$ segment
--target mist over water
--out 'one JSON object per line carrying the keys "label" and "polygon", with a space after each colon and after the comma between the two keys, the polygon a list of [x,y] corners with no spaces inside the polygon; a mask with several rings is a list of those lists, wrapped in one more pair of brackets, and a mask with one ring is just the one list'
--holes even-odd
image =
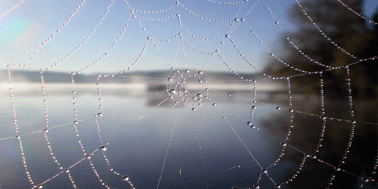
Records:
{"label": "mist over water", "polygon": [[[260,164],[264,167],[272,166],[267,173],[277,182],[282,183],[298,168],[302,155],[297,151],[288,149],[285,156],[276,165],[272,165],[282,150],[282,142],[289,127],[290,112],[279,110],[275,107],[287,108],[287,95],[283,93],[272,93],[262,90],[257,92],[255,100],[259,103],[253,103],[253,91],[237,89],[244,88],[254,89],[252,84],[248,87],[244,84],[228,84],[228,90],[211,90],[222,89],[222,83],[204,83],[201,87],[209,86],[208,90],[199,90],[194,83],[188,85],[189,102],[174,104],[178,97],[168,98],[171,94],[166,89],[166,81],[162,81],[161,85],[155,82],[153,88],[146,82],[130,84],[109,83],[75,84],[76,107],[79,111],[73,112],[72,84],[46,83],[46,91],[49,115],[49,140],[55,155],[64,168],[83,158],[73,127],[74,112],[81,121],[77,125],[80,140],[88,153],[101,147],[95,120],[97,118],[103,142],[108,143],[106,155],[115,171],[127,174],[134,185],[140,188],[154,188],[157,184],[173,126],[174,127],[165,165],[160,184],[160,188],[229,188],[235,186],[246,188],[255,184],[262,172],[238,138],[242,140]],[[29,169],[39,184],[60,171],[50,156],[43,134],[45,117],[40,85],[33,83],[20,83],[19,88],[14,88],[14,97],[19,128]],[[15,137],[6,140],[0,155],[5,160],[0,162],[0,170],[6,170],[7,174],[1,174],[0,181],[5,189],[14,186],[30,187],[24,175],[18,143],[15,136],[11,104],[6,101],[1,101],[1,112],[4,112],[3,127],[0,138]],[[310,154],[316,145],[321,129],[319,119],[300,114],[296,114],[292,136],[288,143]],[[90,167],[89,163],[84,161],[70,170],[78,188],[96,188],[99,182]],[[96,152],[91,159],[104,182],[115,188],[129,188],[123,181],[110,172],[100,152]],[[295,98],[294,111],[303,110],[316,113],[320,100],[319,96],[300,94],[293,94]],[[61,188],[72,187],[66,175],[62,174],[55,179],[45,184],[45,188],[59,185]],[[273,183],[263,174],[259,185],[271,187]],[[348,124],[341,124],[345,128],[339,131],[344,141],[348,136]],[[331,154],[341,154],[344,148],[332,148]],[[316,162],[308,160],[306,168],[315,169]],[[333,129],[341,123],[330,121],[328,127]],[[325,166],[321,173],[331,174],[329,167]],[[359,143],[354,147],[359,148],[371,139]],[[344,103],[335,103],[334,108],[343,107]],[[97,86],[101,88],[101,102],[99,99]],[[365,154],[357,154],[354,158],[364,158]],[[252,120],[253,126],[245,122],[244,120]],[[362,167],[369,167],[371,162],[366,162]],[[303,174],[315,174],[305,169]],[[327,142],[335,140],[331,135]],[[249,118],[253,108],[253,119]],[[20,179],[12,181],[15,175]],[[308,123],[308,119],[313,119],[312,124]],[[299,182],[296,186],[306,186]],[[319,186],[325,185],[320,182]]]}

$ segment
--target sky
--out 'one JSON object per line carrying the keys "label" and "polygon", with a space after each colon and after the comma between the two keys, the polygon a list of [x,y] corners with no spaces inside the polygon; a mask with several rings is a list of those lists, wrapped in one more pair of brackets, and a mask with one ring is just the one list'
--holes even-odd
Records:
{"label": "sky", "polygon": [[[106,0],[98,1],[84,0],[0,0],[0,69],[5,69],[6,64],[17,65],[11,69],[48,69],[54,71],[79,71],[83,73],[114,72],[140,70],[166,70],[171,68],[182,69],[221,71],[230,71],[253,73],[257,72],[242,59],[241,53],[258,69],[264,69],[270,53],[275,53],[278,40],[283,37],[283,33],[295,30],[296,26],[288,16],[288,9],[295,4],[295,0],[251,0],[239,2],[235,0],[223,0],[219,2],[237,2],[229,4],[221,4],[211,0],[180,0],[178,5],[175,0],[129,0],[127,4],[122,0]],[[377,2],[373,0],[365,0],[363,15],[370,17],[377,8]],[[251,29],[262,42],[261,44],[252,33]],[[211,40],[204,40],[196,39],[193,35],[206,39]],[[220,56],[210,54],[218,50]],[[213,23],[205,19],[217,20]],[[23,3],[13,9],[20,1]],[[135,11],[131,14],[130,7]],[[170,41],[158,41],[168,39]],[[271,10],[271,15],[267,7]]]}

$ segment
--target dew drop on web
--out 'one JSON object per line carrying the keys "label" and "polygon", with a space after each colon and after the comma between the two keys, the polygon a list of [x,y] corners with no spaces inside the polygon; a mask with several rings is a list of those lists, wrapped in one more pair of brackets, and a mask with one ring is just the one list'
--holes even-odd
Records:
{"label": "dew drop on web", "polygon": [[122,180],[127,181],[129,180],[129,177],[125,175],[121,177]]}
{"label": "dew drop on web", "polygon": [[107,151],[107,147],[105,146],[101,146],[100,149],[102,151]]}

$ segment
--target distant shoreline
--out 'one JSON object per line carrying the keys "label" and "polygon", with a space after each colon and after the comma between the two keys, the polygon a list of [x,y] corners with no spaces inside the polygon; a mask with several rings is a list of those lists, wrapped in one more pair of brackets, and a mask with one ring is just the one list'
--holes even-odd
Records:
{"label": "distant shoreline", "polygon": [[[166,90],[169,84],[170,83],[159,82],[155,83],[141,82],[135,82],[131,83],[100,83],[101,89],[110,90],[117,90],[121,89],[132,90],[142,90],[155,91],[154,88],[156,88],[156,91],[163,91],[160,89]],[[222,83],[204,83],[200,84],[192,83],[188,83],[183,87],[189,90],[203,90],[207,88],[211,90],[226,91],[233,91],[237,92],[248,91],[253,91],[253,84],[251,83],[239,84],[241,83],[229,83],[226,85]],[[96,83],[77,83],[73,84],[69,83],[45,83],[44,86],[46,90],[70,90],[74,88],[81,90],[97,90],[98,85],[97,87]],[[0,90],[7,90],[11,87],[15,91],[19,90],[26,91],[40,90],[43,84],[39,83],[28,83],[14,83],[10,84],[8,83],[4,83],[0,84]],[[278,85],[262,85],[258,87],[257,91],[262,92],[272,92],[276,91],[283,92],[287,90],[283,87]],[[175,84],[170,85],[174,88]]]}

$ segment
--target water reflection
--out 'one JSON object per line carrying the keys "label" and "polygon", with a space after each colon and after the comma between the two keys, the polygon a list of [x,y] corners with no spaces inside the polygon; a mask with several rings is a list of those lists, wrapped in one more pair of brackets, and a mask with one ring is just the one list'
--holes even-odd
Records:
{"label": "water reflection", "polygon": [[[169,99],[167,90],[150,90],[145,86],[128,86],[118,87],[116,91],[112,86],[101,85],[102,99],[101,103],[103,116],[97,118],[101,129],[102,140],[109,143],[105,153],[115,171],[127,175],[137,188],[153,188],[157,186],[172,128],[175,127],[160,185],[161,188],[230,188],[234,186],[245,188],[255,185],[261,173],[261,169],[238,139],[242,140],[261,166],[265,169],[273,164],[282,149],[280,144],[288,129],[289,112],[275,110],[277,106],[282,106],[288,101],[280,101],[282,94],[276,94],[270,104],[253,104],[251,92],[224,91],[220,90],[214,92],[200,91],[202,97],[198,97],[198,90],[194,90],[189,97],[203,98],[199,105],[198,99],[174,106],[174,99]],[[76,88],[77,113],[79,118],[85,120],[77,125],[80,138],[88,153],[102,146],[98,137],[94,116],[98,114],[99,103],[96,87],[85,87],[77,83]],[[35,183],[41,183],[60,171],[49,154],[43,132],[22,136],[27,163]],[[347,162],[342,168],[358,175],[368,175],[374,161],[377,135],[376,126],[368,127],[364,126],[356,127],[355,142]],[[17,139],[2,140],[0,169],[4,170],[0,177],[3,188],[20,187],[24,188],[31,187],[25,176]],[[44,109],[42,99],[38,93],[36,86],[36,91],[24,93],[15,91],[15,98],[20,130],[22,134],[44,129]],[[55,155],[65,169],[83,157],[78,144],[72,124],[56,128],[50,128],[48,134],[50,143]],[[295,126],[288,144],[308,153],[312,153],[318,142],[322,120],[301,114],[295,114]],[[328,121],[324,145],[317,157],[332,164],[337,164],[341,157],[349,136],[350,124],[333,121]],[[50,127],[73,121],[74,116],[71,91],[60,86],[55,89],[47,87]],[[331,167],[313,160],[308,160],[301,174],[289,185],[293,188],[302,188],[313,182],[314,188],[326,186],[329,177],[332,172]],[[288,148],[280,162],[266,171],[276,183],[283,183],[295,172],[301,160],[301,152]],[[100,184],[90,167],[88,162],[84,161],[70,170],[78,188],[97,188]],[[130,188],[122,180],[110,172],[99,151],[91,159],[104,182],[114,188]],[[13,116],[8,102],[1,102],[1,110],[4,114],[2,138],[14,135]],[[70,182],[64,173],[46,184],[46,188],[53,187],[70,188]],[[339,173],[335,182],[344,184],[359,183],[354,176],[346,182],[343,176],[350,178],[348,174]],[[264,188],[275,186],[264,172],[258,184]],[[261,92],[256,100],[260,102],[272,98]],[[253,121],[249,118],[252,105],[255,106]],[[247,124],[248,120],[261,130],[252,129]],[[317,106],[305,107],[310,111]],[[316,175],[317,171],[323,174]],[[295,98],[305,99],[310,97]],[[196,109],[194,114],[192,108]]]}

